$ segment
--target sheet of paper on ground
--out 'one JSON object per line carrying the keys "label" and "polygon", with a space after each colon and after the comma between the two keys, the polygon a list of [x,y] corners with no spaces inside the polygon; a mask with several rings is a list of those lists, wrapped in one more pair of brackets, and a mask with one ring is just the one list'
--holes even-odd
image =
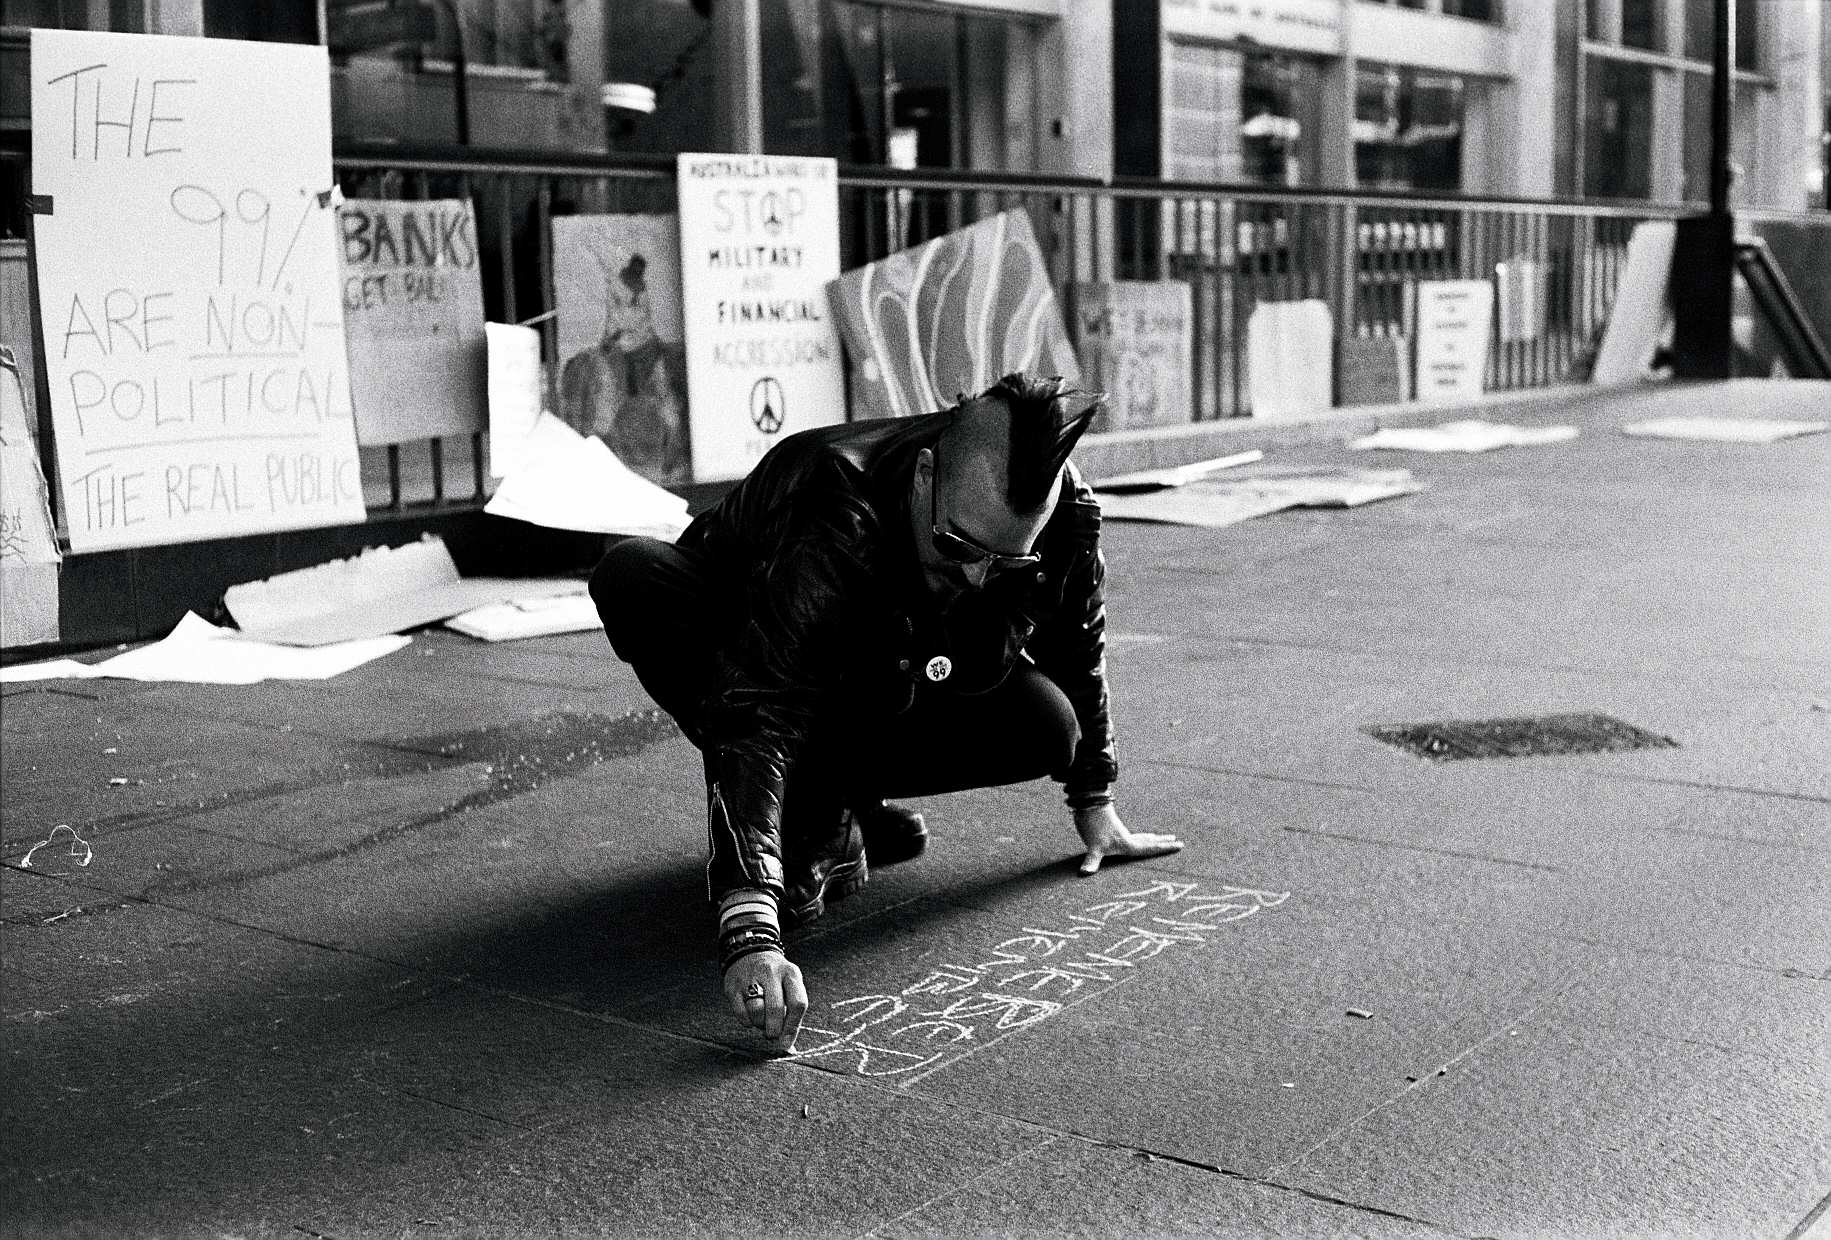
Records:
{"label": "sheet of paper on ground", "polygon": [[594,602],[585,591],[586,583],[578,582],[579,594],[537,599],[523,599],[486,605],[445,620],[446,627],[478,639],[493,642],[594,630],[602,623]]}
{"label": "sheet of paper on ground", "polygon": [[1831,422],[1734,418],[1703,416],[1676,416],[1629,423],[1621,428],[1624,434],[1637,437],[1724,442],[1765,444],[1788,438],[1822,432],[1831,429]]}
{"label": "sheet of paper on ground", "polygon": [[1174,467],[1146,470],[1112,476],[1093,484],[1095,490],[1112,493],[1144,492],[1182,486],[1222,470],[1256,462],[1264,458],[1263,450],[1251,449],[1225,456]]}
{"label": "sheet of paper on ground", "polygon": [[1568,441],[1577,438],[1578,430],[1572,426],[1525,427],[1473,419],[1450,422],[1428,427],[1387,427],[1350,441],[1346,446],[1355,450],[1386,449],[1438,453],[1452,452],[1479,453],[1509,446],[1534,446]]}
{"label": "sheet of paper on ground", "polygon": [[277,645],[250,640],[188,612],[167,638],[89,666],[69,658],[0,669],[0,684],[62,678],[116,678],[152,682],[179,682],[221,684],[249,684],[271,679],[325,680],[397,650],[411,642],[409,637],[389,635],[308,648]]}
{"label": "sheet of paper on ground", "polygon": [[688,525],[687,502],[635,473],[622,464],[601,439],[583,436],[551,414],[543,414],[521,447],[521,466],[503,481],[484,511],[546,527],[587,532],[649,535],[671,541]]}
{"label": "sheet of paper on ground", "polygon": [[371,548],[360,555],[231,587],[225,593],[225,604],[246,637],[292,645],[316,646],[391,633],[441,620],[487,603],[576,592],[582,584],[575,580],[524,580],[500,578],[462,578],[441,538],[432,537],[396,548]]}
{"label": "sheet of paper on ground", "polygon": [[1107,495],[1101,497],[1102,514],[1109,519],[1149,521],[1219,528],[1292,507],[1350,507],[1420,491],[1422,487],[1407,470],[1306,470],[1290,468],[1241,479],[1210,479],[1145,494]]}

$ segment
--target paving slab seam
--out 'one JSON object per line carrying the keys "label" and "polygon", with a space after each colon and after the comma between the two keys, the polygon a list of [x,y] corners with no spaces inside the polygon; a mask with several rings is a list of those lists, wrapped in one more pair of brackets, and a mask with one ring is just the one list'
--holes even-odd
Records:
{"label": "paving slab seam", "polygon": [[913,1216],[950,1197],[968,1190],[987,1179],[1000,1174],[1034,1155],[1053,1146],[1062,1138],[1058,1135],[1050,1135],[1043,1142],[998,1162],[962,1183],[955,1185],[859,1235],[855,1240],[869,1240],[880,1235],[885,1229]]}
{"label": "paving slab seam", "polygon": [[[1525,670],[1616,675],[1622,671],[1618,665],[1560,662],[1466,654],[1441,654],[1431,647],[1381,646],[1366,642],[1350,643],[1268,637],[1254,633],[1220,630],[1206,633],[1178,635],[1178,640],[1219,644],[1224,642],[1310,652],[1401,657],[1413,665],[1462,669],[1485,666]],[[1823,661],[1782,659],[1764,655],[1742,655],[1732,651],[1714,651],[1708,661],[1734,663],[1779,671],[1789,668],[1820,670],[1827,666]],[[1664,661],[1676,670],[1693,671],[1699,659],[1675,655]],[[1778,688],[1797,689],[1797,679],[1779,681]]]}
{"label": "paving slab seam", "polygon": [[1831,1211],[1831,1193],[1827,1193],[1788,1234],[1785,1240],[1803,1240],[1814,1227],[1818,1221]]}
{"label": "paving slab seam", "polygon": [[1640,829],[1660,833],[1671,834],[1761,848],[1815,852],[1831,850],[1831,837],[1824,843],[1802,842],[1764,839],[1682,827],[1664,826],[1654,826]]}
{"label": "paving slab seam", "polygon": [[1708,791],[1730,793],[1831,805],[1831,797],[1809,793],[1798,793],[1769,789],[1762,789],[1669,777],[1645,776],[1614,772],[1586,771],[1582,773],[1593,779],[1693,788]]}
{"label": "paving slab seam", "polygon": [[1264,781],[1293,784],[1379,796],[1382,790],[1363,786],[1282,774],[1275,774],[1168,759],[1148,758],[1136,758],[1131,761],[1134,766],[1160,766],[1203,773],[1219,774]]}
{"label": "paving slab seam", "polygon": [[1569,872],[1562,867],[1490,856],[1466,851],[1438,848],[1395,840],[1376,838],[1286,825],[1278,828],[1286,832],[1378,847],[1450,857],[1561,875]]}
{"label": "paving slab seam", "polygon": [[1665,959],[1735,968],[1794,979],[1819,980],[1831,980],[1831,968],[1826,969],[1823,975],[1789,966],[1753,965],[1743,961],[1696,953],[1668,951],[1636,943],[1594,938],[1572,933],[1552,930],[1527,929],[1522,932],[1531,936],[1595,947],[1617,952],[1628,952],[1650,955]]}
{"label": "paving slab seam", "polygon": [[1602,967],[1598,964],[1574,973],[1558,985],[1539,994],[1536,1001],[1494,1026],[1490,1031],[1467,1046],[1461,1051],[1438,1064],[1434,1072],[1427,1072],[1386,1098],[1375,1103],[1360,1114],[1334,1127],[1321,1138],[1291,1157],[1271,1168],[1268,1174],[1281,1174],[1375,1115],[1423,1089],[1454,1066],[1471,1057],[1490,1044],[1499,1041],[1507,1032],[1557,1000],[1567,991],[1595,977]]}
{"label": "paving slab seam", "polygon": [[1318,1202],[1424,1227],[1439,1234],[1461,1240],[1486,1240],[1426,1219],[1236,1171],[1218,1165],[1142,1147],[1074,1133],[1065,1134],[1090,1145],[1123,1151],[1219,1175],[1234,1181],[1288,1193]]}

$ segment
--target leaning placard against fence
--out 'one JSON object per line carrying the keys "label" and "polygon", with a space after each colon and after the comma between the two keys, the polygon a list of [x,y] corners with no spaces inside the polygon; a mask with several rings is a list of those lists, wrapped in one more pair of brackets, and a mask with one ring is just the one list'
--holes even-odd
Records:
{"label": "leaning placard against fence", "polygon": [[473,206],[467,199],[416,200],[346,200],[338,210],[342,289],[354,406],[360,443],[373,446],[482,431],[487,373],[483,299]]}
{"label": "leaning placard against fence", "polygon": [[828,304],[826,284],[839,275],[837,165],[827,158],[686,154],[678,156],[682,286],[689,395],[692,474],[697,482],[742,477],[783,435],[845,420],[845,391],[840,345]]}
{"label": "leaning placard against fence", "polygon": [[60,487],[72,550],[82,552],[356,521],[364,519],[340,302],[332,185],[327,55],[321,47],[34,29],[31,47],[34,191],[50,200],[38,223],[36,253]]}

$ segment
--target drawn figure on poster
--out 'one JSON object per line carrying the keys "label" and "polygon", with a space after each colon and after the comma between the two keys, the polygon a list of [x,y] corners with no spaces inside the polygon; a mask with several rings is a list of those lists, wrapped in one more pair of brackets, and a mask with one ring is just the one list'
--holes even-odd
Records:
{"label": "drawn figure on poster", "polygon": [[686,419],[686,380],[683,347],[663,341],[657,332],[645,277],[647,258],[636,252],[614,273],[608,261],[603,326],[598,340],[567,359],[561,374],[561,418],[581,434],[598,436],[629,468],[662,485],[688,481],[690,466]]}

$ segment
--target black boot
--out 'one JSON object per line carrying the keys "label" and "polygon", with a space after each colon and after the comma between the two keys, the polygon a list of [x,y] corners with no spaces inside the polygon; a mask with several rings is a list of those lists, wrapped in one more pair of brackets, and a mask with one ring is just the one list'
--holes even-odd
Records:
{"label": "black boot", "polygon": [[828,900],[840,900],[861,889],[868,880],[866,850],[859,827],[849,813],[839,816],[839,825],[822,840],[805,842],[794,839],[785,840],[786,852],[784,869],[785,895],[780,909],[786,926],[801,926],[818,919],[824,912]]}
{"label": "black boot", "polygon": [[914,859],[924,852],[928,837],[922,814],[881,800],[855,802],[850,814],[862,833],[865,850],[872,864],[883,867]]}

